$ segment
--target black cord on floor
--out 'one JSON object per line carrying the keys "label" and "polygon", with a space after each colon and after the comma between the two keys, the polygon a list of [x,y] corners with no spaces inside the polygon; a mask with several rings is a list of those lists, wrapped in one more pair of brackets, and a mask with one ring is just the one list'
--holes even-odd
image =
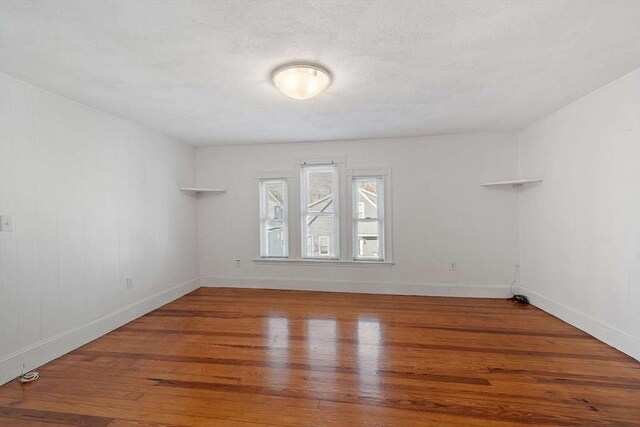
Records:
{"label": "black cord on floor", "polygon": [[526,305],[530,304],[528,299],[525,295],[521,295],[518,294],[514,295],[508,300],[516,302],[520,304]]}
{"label": "black cord on floor", "polygon": [[512,301],[525,305],[529,304],[529,300],[528,299],[525,295],[517,294],[514,293],[513,288],[515,284],[518,279],[519,274],[519,266],[516,266],[516,268],[513,281],[511,283],[509,289],[512,296],[509,300]]}

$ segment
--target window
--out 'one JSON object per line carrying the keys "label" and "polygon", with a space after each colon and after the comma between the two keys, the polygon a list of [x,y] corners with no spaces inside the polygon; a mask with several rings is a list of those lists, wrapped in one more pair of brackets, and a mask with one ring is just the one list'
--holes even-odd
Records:
{"label": "window", "polygon": [[288,185],[287,179],[269,179],[260,181],[260,235],[261,257],[268,258],[283,258],[288,257]]}
{"label": "window", "polygon": [[303,258],[318,258],[339,259],[339,217],[338,194],[338,173],[336,164],[328,165],[303,165],[301,173],[301,214],[302,236],[307,236],[307,241],[302,243]]}
{"label": "window", "polygon": [[319,239],[319,251],[320,255],[328,255],[329,253],[329,246],[330,238],[327,236],[320,236]]}
{"label": "window", "polygon": [[307,252],[309,255],[313,255],[314,253],[314,241],[313,236],[309,235],[308,237],[307,244]]}
{"label": "window", "polygon": [[262,172],[253,180],[259,191],[259,212],[254,212],[254,218],[259,215],[259,222],[254,224],[254,229],[259,228],[251,238],[255,249],[254,258],[255,262],[274,263],[301,263],[366,267],[393,266],[393,232],[392,185],[391,169],[384,167],[346,167],[346,158],[333,156],[301,159],[296,159],[295,169]]}
{"label": "window", "polygon": [[352,182],[353,200],[353,206],[358,207],[353,212],[353,238],[354,260],[371,260],[384,261],[384,210],[383,179],[380,177],[355,177]]}

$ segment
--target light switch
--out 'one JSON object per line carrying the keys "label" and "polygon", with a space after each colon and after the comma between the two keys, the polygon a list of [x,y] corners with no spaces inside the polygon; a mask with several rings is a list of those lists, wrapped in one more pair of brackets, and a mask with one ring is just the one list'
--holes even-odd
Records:
{"label": "light switch", "polygon": [[13,216],[11,215],[0,215],[0,232],[14,231],[14,223]]}

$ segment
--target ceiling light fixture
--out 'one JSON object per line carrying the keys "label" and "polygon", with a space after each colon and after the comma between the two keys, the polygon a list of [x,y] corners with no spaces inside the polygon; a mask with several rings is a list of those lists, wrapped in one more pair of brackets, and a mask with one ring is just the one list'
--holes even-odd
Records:
{"label": "ceiling light fixture", "polygon": [[276,68],[272,73],[272,80],[274,85],[282,92],[286,95],[292,98],[302,100],[311,98],[316,96],[324,90],[331,84],[332,78],[330,72],[324,67],[314,64],[307,64],[294,63],[282,65]]}

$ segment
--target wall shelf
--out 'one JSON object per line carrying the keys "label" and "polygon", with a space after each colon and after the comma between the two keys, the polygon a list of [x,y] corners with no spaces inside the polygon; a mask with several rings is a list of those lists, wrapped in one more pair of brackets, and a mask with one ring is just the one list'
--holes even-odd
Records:
{"label": "wall shelf", "polygon": [[496,182],[492,182],[481,184],[481,186],[486,187],[499,186],[510,185],[515,186],[521,186],[526,184],[530,184],[539,183],[543,182],[543,179],[520,179],[516,180],[502,181]]}
{"label": "wall shelf", "polygon": [[218,194],[225,193],[226,189],[205,188],[203,187],[182,187],[184,188],[180,188],[180,191],[186,192],[201,193],[209,193]]}

